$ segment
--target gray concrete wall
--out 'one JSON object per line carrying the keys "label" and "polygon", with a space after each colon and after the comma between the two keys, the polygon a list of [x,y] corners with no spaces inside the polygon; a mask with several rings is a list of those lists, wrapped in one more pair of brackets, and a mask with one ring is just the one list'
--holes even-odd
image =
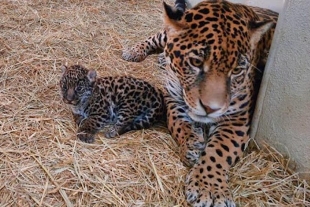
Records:
{"label": "gray concrete wall", "polygon": [[248,5],[261,7],[263,8],[267,8],[277,12],[280,12],[282,8],[285,1],[286,0],[229,0],[232,2],[240,3]]}
{"label": "gray concrete wall", "polygon": [[252,127],[252,135],[260,144],[264,141],[273,146],[283,154],[289,156],[297,165],[297,171],[301,173],[301,176],[310,179],[310,0],[286,0],[278,22],[276,31],[265,72],[257,105],[257,109],[254,118]]}
{"label": "gray concrete wall", "polygon": [[[282,8],[285,1],[286,0],[227,0],[234,3],[239,3],[247,5],[256,6],[264,8],[267,8],[277,12],[280,12]],[[192,6],[193,6],[204,0],[185,0]]]}

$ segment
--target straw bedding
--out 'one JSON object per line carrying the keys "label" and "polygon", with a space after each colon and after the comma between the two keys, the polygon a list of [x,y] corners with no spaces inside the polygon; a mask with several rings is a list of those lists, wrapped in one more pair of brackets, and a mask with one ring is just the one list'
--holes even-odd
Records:
{"label": "straw bedding", "polygon": [[[61,73],[60,66],[65,63],[79,63],[89,68],[96,69],[101,76],[110,75],[129,74],[149,81],[162,88],[161,73],[156,64],[156,56],[150,57],[142,63],[129,63],[121,60],[121,51],[123,47],[129,46],[155,32],[161,28],[161,0],[50,0],[2,0],[0,6],[0,133],[1,137],[0,150],[0,206],[110,206],[186,206],[183,190],[185,176],[188,170],[180,161],[177,153],[178,147],[163,126],[157,126],[150,129],[132,132],[115,139],[106,139],[102,134],[98,135],[95,144],[85,144],[76,139],[76,130],[69,109],[61,100],[58,83]],[[266,147],[260,151],[253,149],[235,166],[230,174],[232,189],[237,204],[242,206],[310,206],[310,186],[288,170],[286,160],[271,148]]]}

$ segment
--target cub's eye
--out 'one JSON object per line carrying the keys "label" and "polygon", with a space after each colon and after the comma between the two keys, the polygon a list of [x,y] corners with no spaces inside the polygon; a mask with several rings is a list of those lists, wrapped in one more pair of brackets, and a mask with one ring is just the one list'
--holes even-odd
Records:
{"label": "cub's eye", "polygon": [[198,68],[202,67],[203,63],[204,62],[200,59],[194,58],[190,58],[189,60],[191,65],[195,67],[199,67]]}
{"label": "cub's eye", "polygon": [[76,89],[76,91],[80,91],[78,92],[82,91],[83,87],[81,86],[77,86]]}
{"label": "cub's eye", "polygon": [[242,67],[237,67],[233,69],[232,72],[233,75],[237,75],[241,73],[242,72],[244,68]]}
{"label": "cub's eye", "polygon": [[63,90],[67,90],[67,86],[63,84],[61,84],[62,91]]}

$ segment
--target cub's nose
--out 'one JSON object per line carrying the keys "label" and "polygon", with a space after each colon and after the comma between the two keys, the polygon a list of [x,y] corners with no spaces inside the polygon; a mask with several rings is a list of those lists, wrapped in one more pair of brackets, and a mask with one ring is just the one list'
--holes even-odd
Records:
{"label": "cub's nose", "polygon": [[72,103],[72,99],[71,101],[67,99],[64,97],[63,100],[63,102],[67,104],[71,104]]}
{"label": "cub's nose", "polygon": [[66,96],[67,101],[71,102],[72,101],[75,99],[74,89],[70,88],[71,89],[68,89]]}

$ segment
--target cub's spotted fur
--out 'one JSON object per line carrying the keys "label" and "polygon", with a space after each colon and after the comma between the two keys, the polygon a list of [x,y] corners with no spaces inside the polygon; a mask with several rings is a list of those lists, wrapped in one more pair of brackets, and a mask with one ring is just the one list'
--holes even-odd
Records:
{"label": "cub's spotted fur", "polygon": [[125,133],[132,130],[137,130],[149,127],[156,122],[165,119],[165,110],[164,97],[161,91],[148,83],[142,80],[127,76],[109,77],[105,77],[97,78],[96,71],[87,69],[79,65],[74,65],[69,67],[63,66],[63,74],[60,81],[60,85],[63,101],[71,106],[72,111],[75,121],[78,126],[78,132],[77,136],[81,141],[89,143],[93,142],[96,133],[106,127],[110,126],[105,133],[106,138],[111,138]]}

